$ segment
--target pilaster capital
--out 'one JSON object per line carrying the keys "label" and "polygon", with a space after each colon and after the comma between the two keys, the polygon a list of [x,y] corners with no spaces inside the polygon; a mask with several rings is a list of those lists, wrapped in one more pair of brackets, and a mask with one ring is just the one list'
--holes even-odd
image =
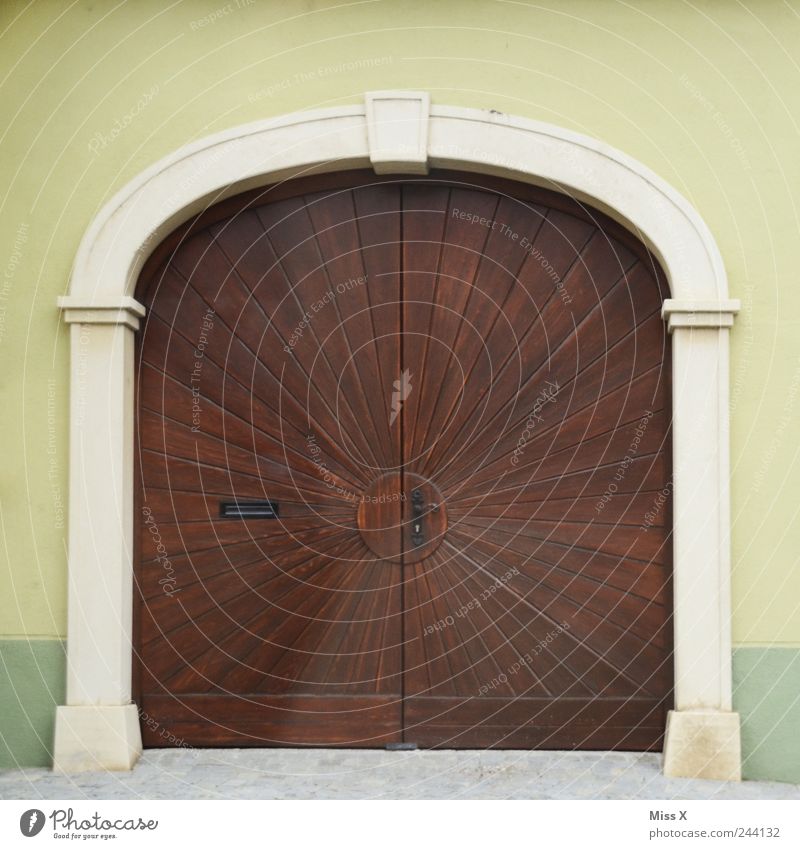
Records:
{"label": "pilaster capital", "polygon": [[58,306],[62,310],[64,321],[68,323],[93,324],[118,324],[126,326],[135,332],[140,326],[140,320],[146,313],[145,307],[133,298],[128,296],[110,297],[99,297],[91,299],[71,296],[63,296],[58,298]]}
{"label": "pilaster capital", "polygon": [[667,299],[663,302],[661,314],[668,324],[668,329],[671,333],[676,328],[719,329],[732,327],[735,315],[741,309],[741,303],[739,299],[708,300]]}

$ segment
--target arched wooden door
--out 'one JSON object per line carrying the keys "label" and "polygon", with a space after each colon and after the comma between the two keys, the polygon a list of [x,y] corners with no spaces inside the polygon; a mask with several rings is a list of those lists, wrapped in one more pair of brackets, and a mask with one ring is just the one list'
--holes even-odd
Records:
{"label": "arched wooden door", "polygon": [[139,528],[136,688],[146,745],[302,745],[381,746],[403,742],[425,747],[659,748],[672,691],[669,498],[669,355],[659,306],[667,293],[664,277],[642,245],[607,218],[558,194],[507,182],[444,172],[424,178],[384,178],[355,173],[297,181],[224,202],[173,234],[150,259],[138,293],[149,313],[139,340],[138,399]]}

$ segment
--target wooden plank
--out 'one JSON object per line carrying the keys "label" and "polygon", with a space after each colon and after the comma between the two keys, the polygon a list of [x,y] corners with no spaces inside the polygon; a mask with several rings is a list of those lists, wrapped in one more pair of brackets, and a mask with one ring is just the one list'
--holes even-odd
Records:
{"label": "wooden plank", "polygon": [[145,695],[140,709],[147,718],[142,722],[143,744],[152,747],[209,746],[339,746],[347,748],[381,747],[400,740],[400,699],[396,696],[347,696],[307,697],[300,695],[272,696],[242,694],[238,695],[184,695],[177,697],[162,695]]}

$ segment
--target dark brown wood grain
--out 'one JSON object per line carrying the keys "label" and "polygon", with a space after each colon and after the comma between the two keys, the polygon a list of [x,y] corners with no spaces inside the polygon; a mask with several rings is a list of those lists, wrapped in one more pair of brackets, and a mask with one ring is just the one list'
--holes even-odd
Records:
{"label": "dark brown wood grain", "polygon": [[[400,178],[353,172],[303,178],[227,199],[178,228],[148,258],[137,293],[148,311],[137,345],[135,694],[142,710],[145,745],[380,746],[403,740],[434,748],[550,748],[655,750],[660,748],[672,687],[669,339],[659,313],[667,288],[663,273],[642,244],[606,216],[556,192],[480,176],[443,172]],[[276,519],[222,519],[222,501],[268,500],[279,505]],[[423,543],[413,543],[410,492],[424,492]]]}

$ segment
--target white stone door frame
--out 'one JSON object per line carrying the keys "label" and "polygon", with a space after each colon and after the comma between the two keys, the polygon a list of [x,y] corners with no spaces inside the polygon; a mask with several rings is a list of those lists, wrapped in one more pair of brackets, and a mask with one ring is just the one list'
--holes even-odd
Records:
{"label": "white stone door frame", "polygon": [[139,716],[131,700],[134,380],[134,335],[145,309],[133,299],[138,276],[150,251],[173,229],[199,211],[226,197],[302,174],[373,167],[375,173],[420,174],[433,167],[495,175],[562,191],[607,213],[643,240],[658,258],[668,278],[671,295],[662,306],[672,336],[675,683],[675,709],[668,718],[664,765],[666,774],[739,779],[739,717],[731,711],[729,452],[729,331],[740,302],[729,299],[726,275],[718,249],[701,217],[683,197],[643,165],[599,141],[553,126],[492,111],[432,105],[426,92],[368,92],[364,104],[304,112],[234,128],[183,147],[146,170],[113,197],[93,221],[80,244],[67,295],[58,301],[71,330],[71,395],[67,705],[57,708],[54,767],[61,770],[130,769],[141,751]]}

